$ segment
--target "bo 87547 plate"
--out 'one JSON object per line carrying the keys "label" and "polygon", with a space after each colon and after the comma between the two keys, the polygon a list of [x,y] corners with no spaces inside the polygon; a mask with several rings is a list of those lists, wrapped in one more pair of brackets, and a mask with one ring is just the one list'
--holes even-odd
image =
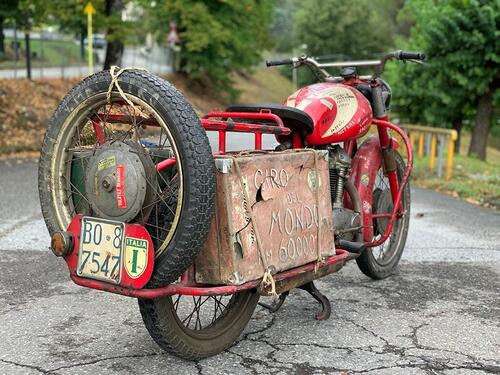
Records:
{"label": "bo 87547 plate", "polygon": [[83,217],[82,221],[80,241],[80,248],[77,267],[77,275],[81,277],[96,279],[105,281],[116,284],[120,284],[121,280],[122,259],[125,228],[124,223],[95,218]]}

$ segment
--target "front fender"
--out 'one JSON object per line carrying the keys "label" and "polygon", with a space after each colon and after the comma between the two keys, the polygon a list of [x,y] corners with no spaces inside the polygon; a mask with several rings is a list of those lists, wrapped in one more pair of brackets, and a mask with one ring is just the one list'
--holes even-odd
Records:
{"label": "front fender", "polygon": [[[351,167],[351,172],[349,179],[358,191],[361,202],[362,210],[363,238],[365,242],[371,242],[373,238],[373,223],[371,219],[372,207],[372,195],[377,173],[382,164],[382,153],[378,135],[373,135],[362,143],[355,155]],[[399,148],[399,142],[394,138],[392,138],[392,147],[396,149]]]}

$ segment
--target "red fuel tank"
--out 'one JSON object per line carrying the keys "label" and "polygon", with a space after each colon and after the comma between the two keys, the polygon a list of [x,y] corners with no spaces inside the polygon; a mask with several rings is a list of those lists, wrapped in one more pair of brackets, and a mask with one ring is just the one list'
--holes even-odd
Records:
{"label": "red fuel tank", "polygon": [[352,87],[337,83],[318,83],[300,89],[290,96],[284,103],[285,105],[299,109],[305,112],[312,118],[314,125],[314,131],[305,137],[308,145],[320,145],[340,142],[351,139],[360,137],[367,133],[372,120],[372,111],[370,103],[359,91]]}

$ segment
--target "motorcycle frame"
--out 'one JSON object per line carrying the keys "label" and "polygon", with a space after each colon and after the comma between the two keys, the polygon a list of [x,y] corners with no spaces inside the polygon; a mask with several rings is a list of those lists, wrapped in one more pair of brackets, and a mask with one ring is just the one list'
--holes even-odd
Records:
{"label": "motorcycle frame", "polygon": [[[407,136],[399,127],[390,123],[385,113],[382,117],[372,119],[372,125],[377,127],[378,136],[365,140],[357,150],[357,139],[344,141],[344,148],[353,158],[353,166],[350,179],[358,190],[361,202],[369,204],[369,208],[363,214],[363,236],[366,247],[378,246],[387,240],[397,218],[404,214],[401,210],[401,199],[404,189],[408,182],[413,160],[410,142]],[[272,134],[279,136],[292,135],[292,148],[305,148],[302,138],[298,132],[291,133],[290,129],[285,127],[282,119],[265,108],[258,113],[211,111],[200,119],[205,131],[218,131],[218,154],[226,154],[226,132],[237,132],[254,134],[254,150],[262,150],[262,134]],[[232,285],[223,285],[217,286],[196,284],[194,280],[193,268],[189,267],[181,276],[179,282],[158,288],[150,289],[135,289],[121,287],[97,280],[82,278],[76,275],[76,270],[70,270],[70,277],[76,284],[90,288],[136,298],[154,299],[177,294],[193,296],[207,296],[232,294],[245,290],[256,289],[259,294],[268,295],[270,291],[262,287],[260,279],[251,281],[238,286]],[[344,266],[346,262],[359,256],[337,247],[336,255],[329,257],[319,264],[314,262],[275,274],[274,278],[279,292],[283,292],[338,270]],[[375,176],[382,164],[389,180],[393,206],[392,213],[371,215],[371,189]],[[391,129],[402,137],[406,149],[408,161],[400,183],[394,165],[394,157],[391,151],[394,147],[398,147],[398,142],[389,135]],[[382,217],[390,218],[385,233],[376,241],[372,241],[373,233],[372,219]],[[170,167],[176,163],[175,159],[166,159],[156,165],[156,170],[161,171]],[[111,122],[127,123],[132,120],[125,115],[112,115]],[[365,186],[361,177],[364,173],[368,174],[370,182]],[[255,121],[258,123],[235,122],[234,119]],[[99,136],[100,127],[96,122],[94,128]],[[262,121],[267,123],[271,122],[276,125],[263,125]],[[150,125],[155,125],[152,119]]]}

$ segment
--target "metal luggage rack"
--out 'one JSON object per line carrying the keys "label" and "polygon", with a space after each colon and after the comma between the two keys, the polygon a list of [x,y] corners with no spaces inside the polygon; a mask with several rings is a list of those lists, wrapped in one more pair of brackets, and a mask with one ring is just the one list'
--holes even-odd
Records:
{"label": "metal luggage rack", "polygon": [[[255,150],[262,150],[262,134],[268,134],[281,135],[285,136],[290,134],[291,130],[284,126],[282,119],[278,116],[274,114],[268,109],[262,109],[259,113],[241,112],[229,112],[213,111],[208,113],[200,119],[203,127],[208,131],[218,131],[219,136],[218,141],[218,153],[222,154],[226,152],[226,132],[254,133],[255,137],[254,146]],[[271,123],[276,125],[271,125],[259,123],[238,122],[234,119],[239,120],[246,120]]]}

